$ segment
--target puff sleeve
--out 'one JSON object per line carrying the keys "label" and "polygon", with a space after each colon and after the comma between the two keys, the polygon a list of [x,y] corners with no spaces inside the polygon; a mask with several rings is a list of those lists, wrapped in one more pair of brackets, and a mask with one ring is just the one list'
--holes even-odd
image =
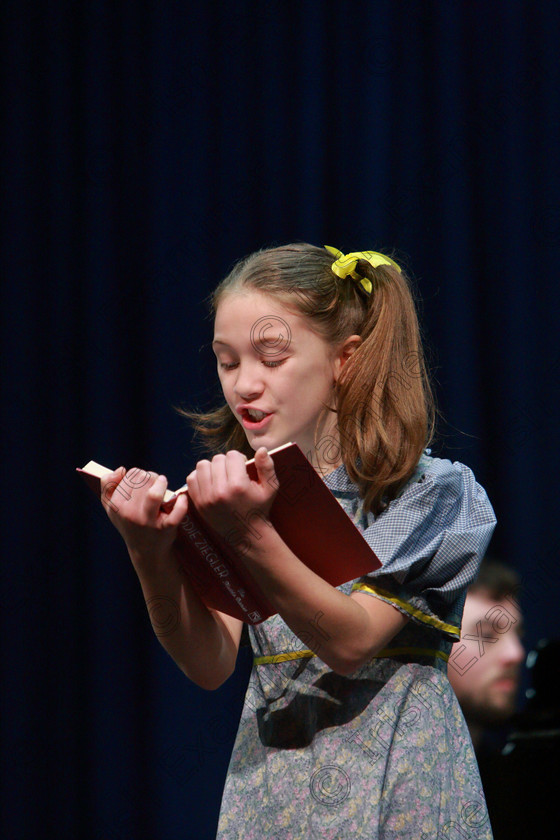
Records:
{"label": "puff sleeve", "polygon": [[351,590],[367,592],[388,602],[420,624],[440,631],[451,641],[459,641],[461,620],[467,586],[474,580],[496,524],[494,512],[484,489],[477,483],[471,470],[463,464],[442,459],[424,457],[422,463],[427,467],[407,485],[403,493],[390,504],[376,519],[370,514],[364,524],[363,535],[382,562],[381,568],[355,582]]}

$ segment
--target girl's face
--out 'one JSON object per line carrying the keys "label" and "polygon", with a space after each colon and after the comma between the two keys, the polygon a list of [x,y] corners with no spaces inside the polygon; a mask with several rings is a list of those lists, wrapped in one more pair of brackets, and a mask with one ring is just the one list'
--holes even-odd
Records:
{"label": "girl's face", "polygon": [[[225,293],[216,312],[213,348],[217,358],[219,377],[226,401],[245,431],[249,443],[255,451],[261,446],[271,449],[291,441],[296,442],[311,462],[321,466],[314,442],[317,421],[325,405],[332,406],[332,388],[342,363],[331,346],[311,329],[307,320],[287,309],[275,297],[256,291],[248,290]],[[319,431],[317,440],[329,433],[334,434],[336,415],[329,411]]]}

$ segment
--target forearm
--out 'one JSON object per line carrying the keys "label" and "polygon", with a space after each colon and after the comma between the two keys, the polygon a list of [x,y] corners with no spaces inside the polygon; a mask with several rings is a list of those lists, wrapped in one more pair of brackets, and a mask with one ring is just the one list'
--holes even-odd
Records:
{"label": "forearm", "polygon": [[167,556],[149,563],[129,552],[139,578],[152,626],[159,641],[186,676],[201,687],[210,690],[217,688],[228,678],[234,669],[237,653],[237,644],[217,615],[206,607],[190,583],[172,549]]}
{"label": "forearm", "polygon": [[350,674],[371,657],[376,647],[381,648],[386,641],[381,628],[376,628],[367,611],[354,599],[337,590],[302,563],[288,547],[273,527],[259,527],[259,537],[248,540],[244,545],[243,561],[254,578],[292,631],[332,669],[341,674]]}
{"label": "forearm", "polygon": [[258,481],[250,480],[243,455],[234,451],[214,456],[212,462],[201,461],[188,477],[189,493],[202,517],[225,539],[243,523],[242,540],[231,546],[271,603],[294,633],[330,667],[336,672],[343,675],[352,673],[365,664],[400,631],[408,619],[391,605],[362,593],[355,593],[350,597],[329,584],[303,564],[286,545],[268,518],[278,484],[272,459],[263,446],[254,454]]}

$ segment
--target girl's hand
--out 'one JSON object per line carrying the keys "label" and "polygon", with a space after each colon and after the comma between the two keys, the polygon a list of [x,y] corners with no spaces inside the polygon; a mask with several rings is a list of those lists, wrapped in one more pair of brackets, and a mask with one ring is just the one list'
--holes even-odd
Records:
{"label": "girl's hand", "polygon": [[254,459],[258,477],[257,481],[251,480],[245,466],[247,459],[242,453],[234,450],[214,456],[212,461],[204,460],[198,462],[194,471],[187,476],[188,492],[198,511],[206,522],[223,537],[228,537],[233,532],[237,534],[253,533],[259,518],[267,522],[270,510],[278,489],[278,484],[272,459],[265,447],[257,449]]}
{"label": "girl's hand", "polygon": [[101,501],[110,519],[124,539],[133,562],[139,560],[152,561],[168,554],[175,540],[178,527],[187,512],[187,496],[183,494],[179,495],[172,510],[168,513],[161,512],[161,506],[167,486],[166,476],[153,474],[135,468],[128,471],[122,467],[101,480]]}

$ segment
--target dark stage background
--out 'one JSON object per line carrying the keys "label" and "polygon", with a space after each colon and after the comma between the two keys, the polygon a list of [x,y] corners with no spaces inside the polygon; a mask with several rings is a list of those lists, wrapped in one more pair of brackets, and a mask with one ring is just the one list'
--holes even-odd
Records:
{"label": "dark stage background", "polygon": [[558,341],[560,222],[558,4],[553,2],[414,2],[238,2],[234,3],[10,2],[3,3],[2,63],[5,110],[2,132],[2,463],[3,471],[2,650],[3,838],[207,840],[214,837],[220,796],[250,664],[244,654],[237,674],[217,693],[205,693],[184,678],[153,636],[138,583],[120,538],[73,470],[89,460],[165,471],[172,487],[180,485],[196,460],[190,431],[173,406],[207,404],[216,390],[204,298],[236,259],[263,245],[301,240],[348,249],[395,249],[416,276],[441,414],[435,454],[468,463],[488,492],[500,519],[491,549],[521,574],[529,649],[539,638],[556,634],[559,593],[557,514],[560,353]]}

